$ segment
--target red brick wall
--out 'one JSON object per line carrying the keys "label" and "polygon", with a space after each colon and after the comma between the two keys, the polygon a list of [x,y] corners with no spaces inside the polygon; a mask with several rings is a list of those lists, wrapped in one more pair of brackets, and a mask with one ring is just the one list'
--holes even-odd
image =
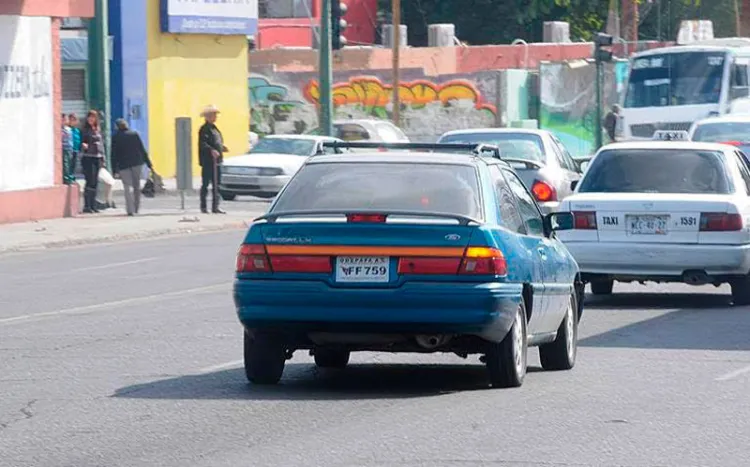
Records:
{"label": "red brick wall", "polygon": [[94,0],[0,0],[0,14],[7,15],[40,16],[63,17],[94,17]]}

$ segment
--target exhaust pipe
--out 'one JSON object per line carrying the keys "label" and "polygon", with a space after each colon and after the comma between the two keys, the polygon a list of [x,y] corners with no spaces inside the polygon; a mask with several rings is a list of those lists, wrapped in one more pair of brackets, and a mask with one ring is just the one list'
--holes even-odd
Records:
{"label": "exhaust pipe", "polygon": [[415,338],[418,345],[425,349],[432,350],[446,344],[452,338],[449,336],[441,335],[417,335]]}
{"label": "exhaust pipe", "polygon": [[700,286],[708,284],[712,281],[706,272],[701,270],[694,270],[692,271],[685,271],[683,274],[683,281],[689,285]]}

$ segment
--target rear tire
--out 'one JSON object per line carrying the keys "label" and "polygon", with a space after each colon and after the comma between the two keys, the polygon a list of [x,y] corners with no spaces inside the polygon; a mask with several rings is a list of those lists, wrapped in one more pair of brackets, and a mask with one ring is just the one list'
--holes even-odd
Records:
{"label": "rear tire", "polygon": [[614,281],[610,280],[598,280],[591,282],[591,290],[594,295],[612,295],[613,289]]}
{"label": "rear tire", "polygon": [[258,385],[275,385],[280,381],[284,368],[286,360],[284,345],[274,338],[274,336],[262,333],[255,333],[252,337],[245,331],[244,338],[244,364],[246,376],[249,382]]}
{"label": "rear tire", "polygon": [[577,353],[578,333],[578,307],[576,295],[575,293],[571,295],[565,317],[558,330],[556,340],[552,343],[541,345],[539,348],[540,358],[543,369],[550,371],[570,370],[574,367]]}
{"label": "rear tire", "polygon": [[224,192],[220,192],[220,195],[223,200],[228,201],[232,201],[236,199],[237,195],[236,193]]}
{"label": "rear tire", "polygon": [[750,276],[746,276],[735,280],[730,283],[731,287],[732,296],[733,304],[736,306],[745,306],[750,305]]}
{"label": "rear tire", "polygon": [[314,352],[314,360],[317,366],[321,368],[342,369],[346,367],[350,358],[350,352],[348,351],[326,349],[324,348],[317,348]]}
{"label": "rear tire", "polygon": [[500,343],[490,343],[486,356],[486,363],[491,386],[498,388],[509,388],[520,387],[523,383],[526,374],[527,366],[528,339],[527,334],[525,303],[522,299],[516,311],[513,324],[509,332]]}

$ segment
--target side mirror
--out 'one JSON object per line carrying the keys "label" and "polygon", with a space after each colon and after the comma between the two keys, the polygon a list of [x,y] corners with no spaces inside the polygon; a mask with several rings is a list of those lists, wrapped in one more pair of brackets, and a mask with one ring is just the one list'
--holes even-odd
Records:
{"label": "side mirror", "polygon": [[573,180],[572,182],[571,180],[570,187],[571,191],[575,191],[580,181],[581,180]]}
{"label": "side mirror", "polygon": [[559,231],[572,230],[574,227],[574,217],[572,213],[568,212],[554,212],[545,216],[544,221],[544,230],[546,235],[549,236],[554,232]]}

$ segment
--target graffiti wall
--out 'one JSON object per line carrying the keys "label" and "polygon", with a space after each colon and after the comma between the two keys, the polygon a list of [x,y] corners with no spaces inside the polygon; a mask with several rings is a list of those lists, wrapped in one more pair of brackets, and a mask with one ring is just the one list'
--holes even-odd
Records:
{"label": "graffiti wall", "polygon": [[[596,122],[595,65],[588,62],[578,61],[567,63],[543,63],[540,67],[540,97],[541,101],[540,116],[540,127],[552,131],[566,146],[573,155],[582,156],[593,154],[595,147],[595,131],[601,131],[601,124]],[[624,84],[627,77],[628,65],[627,61],[617,61],[606,66],[604,71],[603,116],[608,112],[612,105],[618,102],[624,90]]]}
{"label": "graffiti wall", "polygon": [[[402,128],[413,141],[433,141],[444,132],[455,129],[464,128],[498,126],[498,110],[497,82],[500,72],[487,72],[464,76],[425,77],[421,70],[405,70],[398,90],[401,106]],[[310,73],[269,73],[268,75],[254,74],[249,78],[250,100],[252,118],[251,129],[261,135],[275,133],[279,134],[304,133],[317,127],[317,113],[320,97],[320,87],[315,75]],[[387,75],[342,74],[335,75],[333,91],[333,100],[336,119],[363,118],[391,119],[393,110],[393,86]]]}

